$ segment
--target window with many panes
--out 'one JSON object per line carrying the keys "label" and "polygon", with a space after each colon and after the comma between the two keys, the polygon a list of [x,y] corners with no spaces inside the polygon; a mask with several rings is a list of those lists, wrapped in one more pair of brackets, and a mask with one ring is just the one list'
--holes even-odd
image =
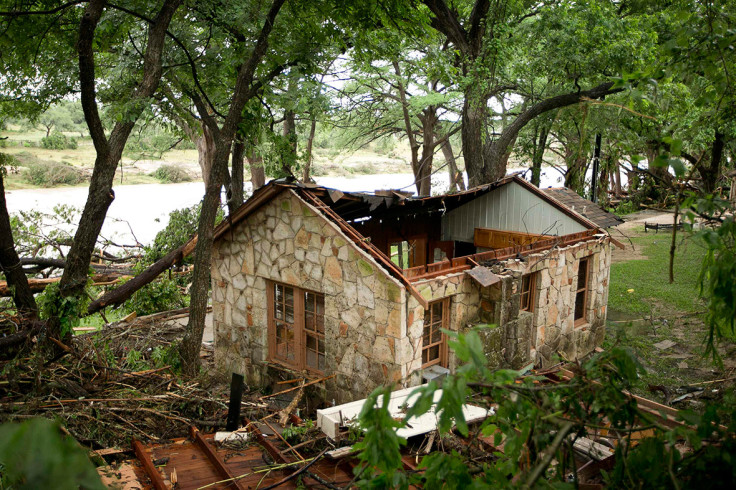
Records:
{"label": "window with many panes", "polygon": [[574,320],[576,326],[586,323],[586,312],[588,292],[589,273],[590,263],[590,257],[587,257],[580,259],[577,280],[577,288],[575,292],[575,299]]}
{"label": "window with many panes", "polygon": [[269,341],[269,355],[271,359],[298,369],[306,369],[323,372],[325,365],[324,295],[295,287],[269,281],[268,289]]}
{"label": "window with many panes", "polygon": [[422,367],[425,368],[437,364],[447,368],[447,350],[446,335],[440,331],[449,327],[449,298],[430,303],[425,311],[422,341]]}
{"label": "window with many panes", "polygon": [[536,293],[537,273],[533,273],[522,276],[522,284],[520,300],[520,309],[526,311],[533,312],[535,307]]}

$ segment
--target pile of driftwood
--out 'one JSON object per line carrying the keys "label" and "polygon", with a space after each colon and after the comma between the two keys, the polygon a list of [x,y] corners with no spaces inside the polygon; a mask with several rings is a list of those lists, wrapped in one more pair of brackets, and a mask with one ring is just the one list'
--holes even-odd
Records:
{"label": "pile of driftwood", "polygon": [[[0,362],[0,422],[38,417],[57,418],[69,433],[82,443],[92,448],[117,446],[128,447],[132,437],[153,442],[185,435],[192,424],[208,429],[225,425],[229,389],[227,381],[209,372],[194,379],[186,379],[177,374],[176,366],[166,364],[178,340],[184,334],[182,323],[168,321],[187,312],[170,312],[108,326],[99,331],[75,336],[68,344],[60,344],[57,359],[52,361],[34,351],[26,356]],[[265,403],[244,401],[243,408],[258,410],[253,416],[261,416]],[[203,347],[202,358],[206,370],[211,367],[212,353]]]}

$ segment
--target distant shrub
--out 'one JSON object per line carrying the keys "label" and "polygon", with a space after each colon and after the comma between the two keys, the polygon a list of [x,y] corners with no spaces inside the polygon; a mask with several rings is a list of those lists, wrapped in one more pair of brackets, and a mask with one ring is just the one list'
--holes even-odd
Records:
{"label": "distant shrub", "polygon": [[164,164],[157,169],[153,174],[153,176],[162,181],[168,183],[173,183],[188,182],[192,180],[191,176],[182,168],[177,165]]}
{"label": "distant shrub", "polygon": [[[144,262],[150,264],[158,260],[173,250],[187,242],[192,236],[196,234],[201,210],[201,203],[188,208],[184,208],[172,211],[169,215],[169,220],[166,227],[157,233],[152,245],[145,247]],[[224,214],[220,208],[216,218],[216,225],[223,220]],[[190,263],[193,259],[191,256],[184,259],[184,263]]]}
{"label": "distant shrub", "polygon": [[86,181],[86,174],[80,169],[64,163],[45,162],[43,163],[35,163],[29,164],[23,175],[24,180],[34,185],[44,187],[50,187],[60,185],[76,185]]}
{"label": "distant shrub", "polygon": [[62,150],[67,149],[77,149],[78,145],[76,138],[67,138],[67,136],[59,132],[54,132],[48,136],[41,139],[41,146],[46,149]]}

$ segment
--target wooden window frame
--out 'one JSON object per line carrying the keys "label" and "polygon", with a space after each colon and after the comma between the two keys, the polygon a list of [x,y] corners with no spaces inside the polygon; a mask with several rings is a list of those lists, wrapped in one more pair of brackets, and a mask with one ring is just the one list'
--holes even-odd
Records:
{"label": "wooden window frame", "polygon": [[[520,310],[532,313],[536,310],[537,288],[538,272],[534,272],[522,276],[522,283],[520,297]],[[525,291],[524,286],[524,280],[528,280],[529,291]],[[524,300],[525,294],[527,295],[528,299],[526,306]]]}
{"label": "wooden window frame", "polygon": [[[323,370],[307,365],[307,336],[316,337],[317,363],[319,367],[319,343],[325,344],[324,323],[324,294],[317,292],[300,288],[296,286],[268,280],[267,287],[268,360],[292,369],[307,371],[322,374]],[[277,333],[275,299],[275,287],[289,288],[293,290],[293,338],[295,355],[293,360],[279,356],[277,352]],[[322,317],[323,333],[319,332],[317,328],[311,330],[307,328],[306,321],[307,316],[310,312],[306,311],[306,298],[308,294],[315,296],[315,300],[319,297],[323,298],[323,309],[321,315],[316,311],[316,302],[314,313],[315,317]]]}
{"label": "wooden window frame", "polygon": [[[573,310],[574,326],[579,327],[588,323],[587,314],[587,309],[589,297],[591,268],[592,256],[589,255],[580,259],[578,265],[578,281],[577,288],[574,292],[574,299]],[[577,298],[580,293],[583,293],[582,306],[582,315],[579,319],[575,317],[577,310]],[[581,287],[579,279],[580,279],[580,268],[584,263],[586,268],[583,287]]]}
{"label": "wooden window frame", "polygon": [[[424,330],[426,327],[426,317],[428,311],[430,318],[430,325],[432,322],[432,306],[438,304],[442,304],[442,310],[440,324],[440,328],[449,330],[450,304],[450,297],[428,303],[428,307],[425,311],[425,325],[423,325],[421,354],[422,362],[422,369],[428,368],[434,365],[439,365],[446,368],[448,363],[448,349],[447,336],[444,332],[440,332],[440,341],[424,345]],[[439,356],[436,358],[423,363],[424,353],[435,346],[439,346]],[[431,329],[430,331],[430,341],[431,339]]]}

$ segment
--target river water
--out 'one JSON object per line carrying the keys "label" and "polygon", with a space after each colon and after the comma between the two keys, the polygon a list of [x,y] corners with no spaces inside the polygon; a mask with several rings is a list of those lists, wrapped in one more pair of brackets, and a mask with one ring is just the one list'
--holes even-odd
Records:
{"label": "river water", "polygon": [[[204,193],[204,186],[202,182],[175,184],[122,185],[114,187],[116,197],[109,209],[101,235],[118,243],[132,244],[136,240],[143,244],[149,244],[155,237],[156,233],[166,226],[169,213],[174,210],[192,206],[200,202]],[[55,206],[65,204],[82,209],[86,201],[88,191],[86,187],[21,190],[5,191],[9,214],[33,210],[51,214]],[[316,182],[321,185],[350,192],[371,191],[382,189],[403,189],[415,191],[413,175],[409,173],[391,174],[359,175],[352,177],[315,177]],[[433,193],[447,192],[449,179],[447,173],[440,173],[432,176],[432,185]],[[546,169],[542,176],[541,187],[562,186],[558,173],[551,169]],[[250,191],[249,183],[246,183],[247,190]],[[509,169],[510,173],[516,169]]]}

